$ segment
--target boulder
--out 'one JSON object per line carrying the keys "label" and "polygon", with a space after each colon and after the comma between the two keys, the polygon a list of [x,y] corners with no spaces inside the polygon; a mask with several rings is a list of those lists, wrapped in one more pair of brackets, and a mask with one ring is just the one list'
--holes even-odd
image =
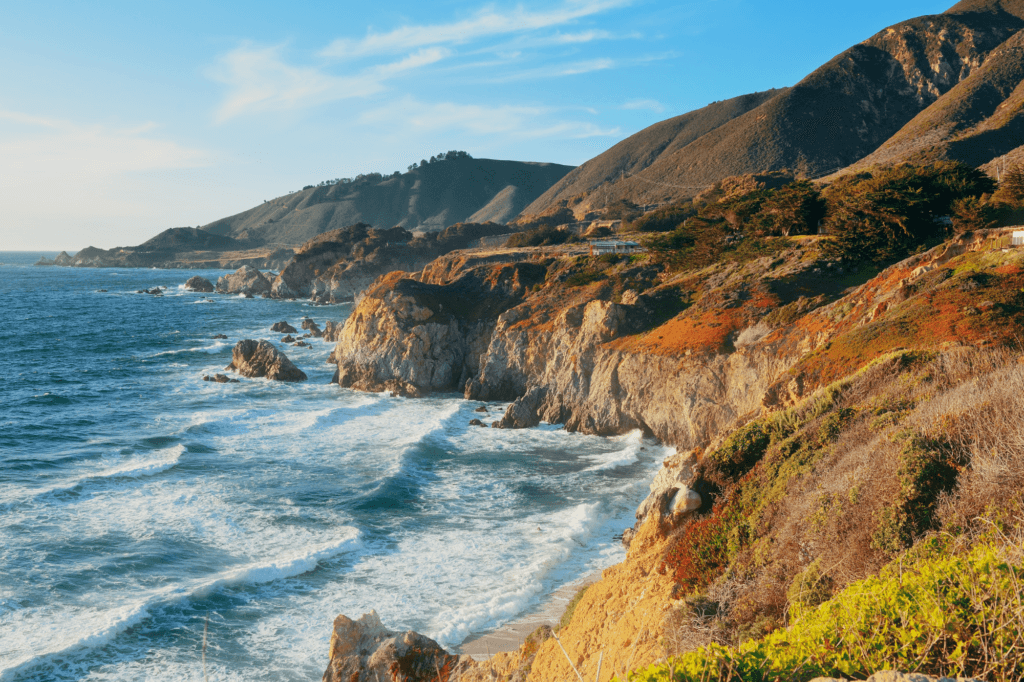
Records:
{"label": "boulder", "polygon": [[325,341],[336,343],[339,339],[344,324],[340,322],[326,321],[323,331],[323,337]]}
{"label": "boulder", "polygon": [[219,339],[227,339],[228,337],[227,335],[223,334],[217,334],[212,337],[212,338],[216,340]]}
{"label": "boulder", "polygon": [[260,294],[269,294],[271,289],[271,283],[259,270],[250,265],[244,265],[233,273],[219,278],[216,285],[216,290],[223,294],[242,294],[248,298]]}
{"label": "boulder", "polygon": [[292,326],[285,321],[281,321],[273,324],[270,330],[273,332],[289,334],[297,333],[297,329]]}
{"label": "boulder", "polygon": [[488,426],[480,420],[478,419],[474,419],[469,422],[470,427],[471,426],[486,427]]}
{"label": "boulder", "polygon": [[486,406],[481,405],[474,410],[476,412],[487,413],[488,411],[486,407]]}
{"label": "boulder", "polygon": [[233,349],[232,361],[225,369],[234,371],[243,376],[252,378],[263,377],[273,380],[289,382],[303,381],[307,379],[307,375],[295,366],[286,356],[265,340],[240,340]]}
{"label": "boulder", "polygon": [[318,326],[312,319],[307,318],[303,320],[301,325],[303,330],[308,330],[312,336],[319,338],[323,336],[323,333]]}
{"label": "boulder", "polygon": [[214,286],[210,281],[203,277],[199,276],[193,276],[187,280],[184,286],[186,290],[194,291],[204,293],[210,293],[214,292]]}
{"label": "boulder", "polygon": [[662,517],[675,516],[683,516],[699,508],[702,502],[700,494],[688,487],[694,479],[694,468],[699,460],[695,450],[670,456],[663,463],[650,485],[650,493],[640,505],[636,513],[638,525],[642,524],[649,513],[658,512]]}
{"label": "boulder", "polygon": [[289,334],[281,338],[281,343],[285,343],[290,344],[295,343],[296,339]]}
{"label": "boulder", "polygon": [[434,641],[413,631],[401,633],[385,628],[374,610],[355,621],[341,614],[334,622],[329,651],[329,663],[322,682],[447,682],[458,677],[461,672],[472,665],[471,658],[451,655]]}
{"label": "boulder", "polygon": [[213,376],[206,375],[202,376],[204,381],[209,381],[219,383],[238,383],[238,379],[232,379],[223,374],[218,373]]}

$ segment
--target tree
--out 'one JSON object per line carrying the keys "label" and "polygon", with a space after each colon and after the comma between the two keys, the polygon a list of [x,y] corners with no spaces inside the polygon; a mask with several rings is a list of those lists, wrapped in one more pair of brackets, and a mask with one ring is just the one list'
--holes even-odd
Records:
{"label": "tree", "polygon": [[994,197],[998,201],[1005,202],[1018,207],[1024,205],[1024,164],[1015,164],[1008,169],[1003,175],[999,184],[999,188]]}
{"label": "tree", "polygon": [[996,184],[981,171],[957,162],[944,162],[929,166],[914,166],[907,164],[887,169],[879,169],[838,180],[823,193],[827,203],[826,232],[833,237],[824,247],[830,256],[847,260],[865,260],[879,264],[903,258],[927,243],[941,241],[947,234],[947,226],[939,219],[951,215],[956,202],[971,197],[977,198],[993,190]]}

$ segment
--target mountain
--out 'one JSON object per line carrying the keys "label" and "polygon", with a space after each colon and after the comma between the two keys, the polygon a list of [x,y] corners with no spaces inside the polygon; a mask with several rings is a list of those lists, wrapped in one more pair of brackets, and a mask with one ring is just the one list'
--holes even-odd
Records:
{"label": "mountain", "polygon": [[378,174],[362,176],[351,182],[313,187],[272,200],[236,215],[218,220],[202,227],[204,231],[238,240],[254,246],[299,246],[321,233],[359,223],[384,228],[397,226],[412,230],[437,231],[460,222],[506,222],[573,169],[568,165],[507,161],[461,157],[424,164],[405,173],[384,177]]}
{"label": "mountain", "polygon": [[[978,72],[983,73],[962,92],[989,92],[988,84],[1012,80],[1013,66],[995,66],[1013,61],[1017,54],[1010,40],[1024,28],[1024,0],[968,0],[942,14],[919,17],[891,26],[840,54],[790,88],[767,93],[729,100],[736,115],[728,116],[719,102],[687,115],[707,122],[708,130],[680,145],[664,145],[666,125],[682,117],[654,125],[579,167],[571,176],[582,180],[560,183],[526,208],[523,214],[536,215],[572,199],[577,213],[624,198],[639,203],[660,203],[689,197],[726,176],[785,169],[815,178],[845,168],[871,154],[900,132],[908,123]],[[986,72],[982,68],[990,54],[994,55],[1004,44],[1006,48]],[[623,149],[634,162],[628,170],[622,165]],[[607,171],[620,166],[618,176]],[[1009,92],[1004,100],[1017,102]],[[1006,86],[991,86],[1002,92]]]}
{"label": "mountain", "polygon": [[915,117],[877,150],[852,166],[849,170],[879,165],[905,162],[925,163],[943,160],[958,160],[974,166],[982,165],[1024,144],[1024,31],[1020,31],[991,53],[979,68]]}

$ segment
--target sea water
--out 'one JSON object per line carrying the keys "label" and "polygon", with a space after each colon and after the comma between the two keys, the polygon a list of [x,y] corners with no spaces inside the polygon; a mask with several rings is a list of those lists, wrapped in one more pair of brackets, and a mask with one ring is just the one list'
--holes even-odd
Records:
{"label": "sea water", "polygon": [[[309,350],[285,345],[268,328],[277,320],[344,321],[352,306],[313,307],[308,304],[185,292],[184,281],[196,273],[214,281],[223,271],[32,268],[40,254],[0,253],[0,482],[0,680],[201,680],[204,627],[209,680],[318,680],[326,666],[332,622],[339,613],[355,618],[374,608],[392,630],[416,629],[455,651],[468,635],[499,626],[536,606],[561,585],[623,559],[623,550],[613,536],[627,527],[654,471],[669,451],[635,433],[609,439],[570,433],[550,424],[523,431],[470,427],[470,419],[495,420],[506,405],[487,403],[487,415],[457,394],[405,399],[341,389],[329,382],[335,368],[325,362],[333,345],[315,338]],[[284,351],[310,378],[299,385],[252,379],[222,385],[201,379],[225,369],[236,340],[267,339]],[[134,292],[166,286],[162,297]]]}

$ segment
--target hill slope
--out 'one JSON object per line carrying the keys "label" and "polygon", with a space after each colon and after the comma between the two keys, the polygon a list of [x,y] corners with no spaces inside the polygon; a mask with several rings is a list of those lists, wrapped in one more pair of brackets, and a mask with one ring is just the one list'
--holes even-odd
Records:
{"label": "hill slope", "polygon": [[205,225],[202,229],[214,234],[226,236],[255,245],[300,245],[319,234],[362,222],[380,228],[400,227],[436,231],[457,223],[484,220],[504,222],[513,217],[535,198],[573,169],[568,165],[464,158],[427,163],[404,174],[385,177],[372,174],[356,181],[312,188],[281,197],[238,214]]}
{"label": "hill slope", "polygon": [[[920,17],[896,24],[838,55],[791,88],[726,121],[679,148],[659,154],[650,153],[643,141],[656,138],[656,125],[621,143],[640,158],[645,152],[652,161],[623,179],[611,179],[593,188],[576,211],[600,207],[621,198],[640,203],[660,203],[689,197],[726,176],[788,168],[813,177],[849,166],[877,149],[920,113],[979,70],[987,56],[1024,28],[1024,2],[1013,0],[975,0],[957,5],[945,14]],[[572,191],[549,192],[525,209],[527,214],[538,214],[572,195]],[[582,165],[574,174],[585,177],[608,162],[604,155]]]}

